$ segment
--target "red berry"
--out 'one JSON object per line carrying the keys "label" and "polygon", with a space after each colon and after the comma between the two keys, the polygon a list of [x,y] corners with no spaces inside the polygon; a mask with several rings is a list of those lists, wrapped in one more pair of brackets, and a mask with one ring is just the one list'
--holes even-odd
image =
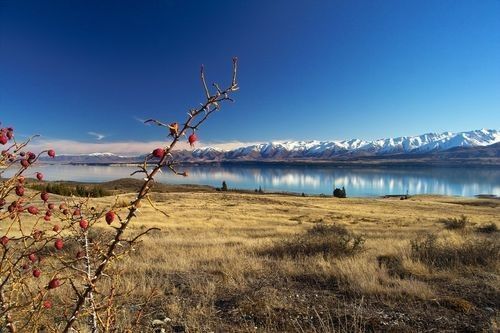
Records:
{"label": "red berry", "polygon": [[25,168],[27,168],[28,167],[30,163],[29,164],[28,160],[24,159],[22,160],[21,161],[21,165]]}
{"label": "red berry", "polygon": [[20,184],[24,184],[25,181],[25,177],[21,175],[22,176],[17,177],[19,178],[17,179]]}
{"label": "red berry", "polygon": [[54,245],[57,250],[61,250],[63,248],[64,244],[62,239],[57,239],[54,244]]}
{"label": "red berry", "polygon": [[44,175],[42,173],[38,172],[36,174],[36,178],[41,181],[42,179],[43,181]]}
{"label": "red berry", "polygon": [[193,147],[195,142],[199,139],[197,137],[194,133],[192,134],[188,137],[188,141],[191,146],[192,147]]}
{"label": "red berry", "polygon": [[52,230],[57,233],[57,232],[61,231],[61,227],[60,226],[56,224],[56,226],[55,224]]}
{"label": "red berry", "polygon": [[36,155],[34,153],[30,152],[27,153],[28,157],[28,161],[31,163],[36,159]]}
{"label": "red berry", "polygon": [[79,226],[84,230],[86,230],[88,228],[89,224],[87,220],[83,219],[81,221],[80,219]]}
{"label": "red berry", "polygon": [[53,210],[55,207],[56,206],[52,203],[50,203],[49,202],[48,207],[49,210]]}
{"label": "red berry", "polygon": [[28,256],[28,258],[32,263],[36,262],[37,258],[36,254],[32,253]]}
{"label": "red berry", "polygon": [[74,210],[73,215],[76,216],[81,215],[81,212],[79,208],[78,208]]}
{"label": "red berry", "polygon": [[0,239],[0,243],[5,246],[9,241],[10,240],[9,237],[8,237],[4,235],[4,237],[3,235]]}
{"label": "red berry", "polygon": [[53,289],[59,287],[61,284],[60,280],[56,278],[55,278],[51,280],[48,285],[48,289]]}
{"label": "red berry", "polygon": [[38,213],[38,208],[34,206],[30,206],[29,208],[28,206],[28,212],[33,215],[37,215]]}
{"label": "red berry", "polygon": [[53,149],[49,149],[47,153],[49,157],[54,158],[56,154],[54,150]]}
{"label": "red berry", "polygon": [[24,194],[24,187],[20,185],[16,186],[16,191],[15,189],[16,195],[21,196],[25,195]]}
{"label": "red berry", "polygon": [[40,196],[43,201],[46,202],[47,202],[49,198],[49,194],[46,192],[42,192]]}
{"label": "red berry", "polygon": [[51,215],[52,217],[52,211],[51,210],[47,210],[45,214],[45,215],[50,217]]}
{"label": "red berry", "polygon": [[7,138],[10,140],[12,139],[14,135],[13,132],[14,131],[13,128],[9,128],[6,130],[8,130],[6,134]]}
{"label": "red berry", "polygon": [[0,134],[0,144],[5,145],[8,141],[8,139],[6,135],[2,134],[1,136]]}
{"label": "red berry", "polygon": [[112,211],[110,211],[106,213],[105,218],[108,225],[112,223],[114,221],[115,217],[115,213]]}
{"label": "red berry", "polygon": [[34,277],[39,278],[41,274],[41,270],[37,269],[34,269],[32,273]]}
{"label": "red berry", "polygon": [[52,304],[50,300],[45,300],[42,304],[43,307],[47,309],[50,309],[52,306]]}
{"label": "red berry", "polygon": [[48,222],[49,221],[51,220],[51,216],[47,215],[45,215],[44,218],[44,220]]}
{"label": "red berry", "polygon": [[68,209],[64,209],[62,213],[65,215],[68,215],[69,213]]}
{"label": "red berry", "polygon": [[165,150],[162,148],[156,148],[152,153],[153,156],[160,159],[164,157],[165,153]]}

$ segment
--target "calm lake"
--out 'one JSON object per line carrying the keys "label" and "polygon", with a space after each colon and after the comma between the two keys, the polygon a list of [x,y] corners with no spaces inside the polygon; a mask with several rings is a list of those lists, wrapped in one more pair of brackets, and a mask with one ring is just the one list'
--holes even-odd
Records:
{"label": "calm lake", "polygon": [[[260,187],[265,191],[285,191],[312,194],[331,194],[334,187],[345,187],[348,196],[379,196],[389,194],[402,194],[408,192],[412,194],[439,194],[471,197],[480,194],[491,194],[500,196],[500,170],[496,168],[437,168],[415,167],[365,168],[307,165],[254,165],[237,164],[233,165],[199,165],[180,168],[179,171],[188,171],[189,177],[176,176],[166,171],[158,176],[157,180],[164,183],[209,185],[220,187],[224,179],[229,188],[247,189],[254,190]],[[43,172],[46,180],[67,180],[87,182],[101,182],[128,177],[136,168],[127,166],[50,165],[40,165],[30,171],[26,176],[32,177],[35,171]]]}

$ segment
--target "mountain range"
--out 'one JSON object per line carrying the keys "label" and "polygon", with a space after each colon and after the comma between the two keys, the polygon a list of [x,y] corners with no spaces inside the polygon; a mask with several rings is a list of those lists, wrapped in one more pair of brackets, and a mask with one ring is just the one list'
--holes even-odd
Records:
{"label": "mountain range", "polygon": [[[357,139],[338,141],[290,141],[265,143],[239,147],[231,150],[224,150],[211,147],[197,148],[193,150],[184,150],[174,151],[175,159],[180,162],[235,162],[239,161],[266,162],[280,162],[293,161],[306,162],[310,161],[333,162],[354,160],[421,159],[463,159],[480,158],[493,160],[496,164],[500,158],[500,131],[482,129],[456,133],[449,132],[439,133],[429,133],[416,136],[407,136],[369,141]],[[64,163],[99,164],[124,163],[135,163],[144,160],[146,155],[138,156],[122,156],[111,153],[94,153],[83,155],[59,155],[54,161]]]}

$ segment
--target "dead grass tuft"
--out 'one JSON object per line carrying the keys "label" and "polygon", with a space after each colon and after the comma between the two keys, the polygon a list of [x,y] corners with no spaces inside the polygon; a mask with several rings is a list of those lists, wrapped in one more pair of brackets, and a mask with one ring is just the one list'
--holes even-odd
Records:
{"label": "dead grass tuft", "polygon": [[461,266],[488,266],[497,262],[500,254],[500,244],[497,239],[482,238],[474,237],[459,241],[443,237],[440,238],[434,234],[428,234],[423,237],[420,237],[411,241],[411,254],[412,258],[420,261],[430,266],[438,268],[458,268]]}
{"label": "dead grass tuft", "polygon": [[476,230],[477,232],[491,234],[489,233],[494,233],[498,232],[498,227],[495,222],[491,222],[477,227]]}
{"label": "dead grass tuft", "polygon": [[320,254],[324,256],[329,256],[342,257],[354,255],[362,251],[365,240],[362,236],[353,233],[349,231],[344,227],[339,225],[332,225],[318,224],[302,234],[293,236],[277,243],[271,247],[261,251],[261,254],[268,255],[281,258],[286,257],[290,257],[294,258],[306,256],[312,256]]}
{"label": "dead grass tuft", "polygon": [[466,228],[470,223],[470,221],[468,217],[464,215],[462,215],[458,218],[453,218],[441,219],[440,222],[444,224],[446,229],[451,230],[462,230]]}

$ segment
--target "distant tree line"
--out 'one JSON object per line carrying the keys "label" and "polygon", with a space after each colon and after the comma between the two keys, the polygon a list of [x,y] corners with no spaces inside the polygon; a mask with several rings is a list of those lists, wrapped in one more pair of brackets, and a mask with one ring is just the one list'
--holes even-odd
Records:
{"label": "distant tree line", "polygon": [[43,191],[64,196],[70,196],[72,195],[80,197],[91,197],[96,198],[110,195],[110,193],[98,185],[92,186],[77,185],[75,186],[58,183],[49,183],[45,184],[35,184],[31,186],[34,190]]}

